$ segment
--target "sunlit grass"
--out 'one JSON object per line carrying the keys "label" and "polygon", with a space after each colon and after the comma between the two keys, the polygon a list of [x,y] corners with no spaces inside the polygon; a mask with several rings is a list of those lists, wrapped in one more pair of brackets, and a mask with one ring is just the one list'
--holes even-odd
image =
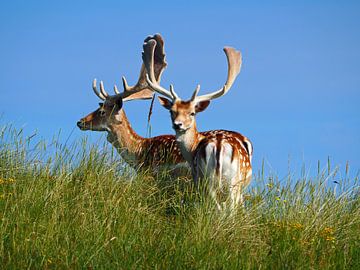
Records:
{"label": "sunlit grass", "polygon": [[[194,192],[190,181],[185,179],[173,180],[164,174],[154,178],[144,173],[136,175],[123,164],[116,153],[107,144],[100,147],[89,145],[86,139],[71,145],[62,145],[54,138],[53,142],[36,141],[36,136],[27,137],[9,125],[0,128],[0,264],[2,269],[46,268],[57,269],[79,268],[110,269],[199,269],[263,269],[342,269],[347,268],[360,269],[360,214],[359,181],[357,177],[350,178],[346,172],[340,179],[337,170],[320,170],[315,178],[304,176],[297,179],[290,174],[284,180],[272,175],[267,175],[262,171],[254,176],[254,182],[246,192],[246,205],[232,216],[217,211],[212,203]],[[336,173],[337,184],[332,183]]]}

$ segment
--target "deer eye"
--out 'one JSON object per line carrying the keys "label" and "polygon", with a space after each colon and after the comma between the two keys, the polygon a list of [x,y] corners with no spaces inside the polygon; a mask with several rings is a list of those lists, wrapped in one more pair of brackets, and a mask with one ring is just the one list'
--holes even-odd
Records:
{"label": "deer eye", "polygon": [[195,116],[195,112],[191,112],[193,113],[190,113],[190,116]]}

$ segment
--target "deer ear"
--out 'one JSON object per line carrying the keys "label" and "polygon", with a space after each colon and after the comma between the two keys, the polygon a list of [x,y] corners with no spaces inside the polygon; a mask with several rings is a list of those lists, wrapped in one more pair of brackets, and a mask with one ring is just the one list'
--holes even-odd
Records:
{"label": "deer ear", "polygon": [[158,97],[159,101],[162,106],[169,110],[171,109],[172,105],[173,105],[171,101],[163,97],[159,96]]}
{"label": "deer ear", "polygon": [[196,113],[204,111],[208,106],[210,104],[210,100],[205,100],[207,101],[201,101],[196,104],[195,109]]}
{"label": "deer ear", "polygon": [[123,104],[123,101],[121,97],[120,97],[115,101],[117,102],[115,102],[119,109],[121,109]]}

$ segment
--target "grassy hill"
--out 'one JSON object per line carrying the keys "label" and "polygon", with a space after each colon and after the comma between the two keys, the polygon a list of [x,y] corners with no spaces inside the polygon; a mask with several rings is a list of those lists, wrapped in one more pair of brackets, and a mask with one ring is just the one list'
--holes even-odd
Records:
{"label": "grassy hill", "polygon": [[[212,203],[192,190],[191,180],[183,179],[173,180],[165,173],[155,179],[144,172],[136,176],[124,166],[110,147],[101,148],[89,145],[86,140],[70,146],[65,146],[55,142],[34,142],[35,138],[23,136],[21,132],[8,125],[0,127],[0,264],[2,269],[76,269],[80,268],[97,269],[321,269],[360,269],[360,212],[359,181],[357,177],[350,178],[346,172],[341,177],[338,171],[320,171],[316,177],[308,177],[279,179],[275,176],[262,173],[254,176],[254,184],[246,192],[246,205],[232,216],[216,210]],[[337,184],[332,183],[336,173]]]}

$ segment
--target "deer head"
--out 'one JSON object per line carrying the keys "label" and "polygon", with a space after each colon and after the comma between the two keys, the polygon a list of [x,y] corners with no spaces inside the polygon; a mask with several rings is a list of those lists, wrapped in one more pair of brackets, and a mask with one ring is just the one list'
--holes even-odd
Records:
{"label": "deer head", "polygon": [[[132,100],[151,99],[154,93],[147,83],[146,76],[146,69],[144,64],[142,64],[138,81],[134,86],[129,86],[124,76],[122,77],[123,87],[123,92],[120,92],[115,84],[114,89],[115,95],[109,95],[105,89],[102,80],[100,83],[100,91],[98,91],[96,78],[94,79],[92,87],[94,92],[103,102],[99,103],[99,108],[81,119],[81,120],[77,122],[77,126],[82,130],[105,131],[109,130],[109,126],[113,124],[120,124],[121,121],[118,115],[124,102]],[[144,43],[154,39],[156,46],[154,49],[153,61],[154,77],[157,83],[159,83],[161,78],[162,72],[166,68],[167,64],[165,60],[164,45],[164,41],[160,34],[155,34],[154,36],[150,36],[145,39]]]}
{"label": "deer head", "polygon": [[178,133],[184,132],[190,128],[195,126],[195,114],[206,109],[212,99],[215,99],[226,94],[233,84],[240,71],[242,61],[240,52],[230,47],[225,47],[224,51],[227,57],[228,65],[228,74],[226,82],[222,88],[216,91],[206,95],[198,96],[198,93],[200,89],[200,85],[198,85],[192,95],[191,99],[187,101],[183,101],[175,92],[173,85],[170,85],[170,89],[168,90],[162,87],[157,81],[155,76],[154,61],[154,54],[156,50],[156,40],[148,40],[143,47],[143,61],[148,72],[146,78],[150,88],[166,97],[159,97],[160,104],[168,110],[170,111],[173,128]]}

